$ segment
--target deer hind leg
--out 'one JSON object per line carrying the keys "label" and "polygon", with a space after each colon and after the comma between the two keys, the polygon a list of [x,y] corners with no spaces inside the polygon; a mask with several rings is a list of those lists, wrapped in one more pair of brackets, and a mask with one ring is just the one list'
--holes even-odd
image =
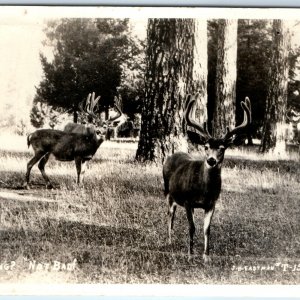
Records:
{"label": "deer hind leg", "polygon": [[208,210],[205,210],[204,223],[204,249],[203,258],[205,263],[209,262],[210,261],[209,254],[209,246],[210,228],[211,221],[214,211],[214,207]]}
{"label": "deer hind leg", "polygon": [[32,167],[46,154],[43,152],[36,152],[34,156],[27,164],[27,169],[25,177],[25,182],[23,186],[28,189],[29,189],[30,174]]}
{"label": "deer hind leg", "polygon": [[166,197],[169,203],[168,216],[168,228],[169,244],[171,244],[171,235],[173,227],[175,215],[177,205],[176,204],[170,195],[168,194]]}
{"label": "deer hind leg", "polygon": [[189,256],[193,255],[194,237],[195,230],[194,217],[194,209],[186,205],[185,207],[188,221],[189,223]]}
{"label": "deer hind leg", "polygon": [[46,188],[50,189],[54,188],[53,187],[48,176],[46,175],[45,170],[45,166],[48,160],[49,160],[50,154],[51,153],[46,153],[41,159],[38,165],[38,167],[46,183]]}
{"label": "deer hind leg", "polygon": [[77,157],[75,158],[75,162],[77,173],[77,183],[79,186],[80,182],[80,177],[82,166],[82,161],[81,157]]}

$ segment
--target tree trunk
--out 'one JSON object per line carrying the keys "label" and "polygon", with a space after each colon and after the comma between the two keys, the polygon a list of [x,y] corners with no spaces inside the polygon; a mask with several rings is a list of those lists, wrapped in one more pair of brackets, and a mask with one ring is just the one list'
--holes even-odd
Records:
{"label": "tree trunk", "polygon": [[224,135],[227,126],[231,127],[235,127],[235,113],[236,91],[236,81],[237,71],[236,67],[237,53],[237,20],[222,20],[219,20],[218,29],[217,61],[216,72],[216,94],[213,118],[213,135],[216,137],[220,137]]}
{"label": "tree trunk", "polygon": [[73,113],[73,122],[76,123],[78,122],[78,113],[76,108],[74,108]]}
{"label": "tree trunk", "polygon": [[286,120],[288,77],[289,69],[288,58],[290,47],[290,35],[287,21],[279,20],[273,20],[273,47],[271,63],[269,73],[269,88],[266,103],[266,108],[263,129],[263,135],[260,149],[262,152],[266,152],[270,151],[277,154],[282,155],[286,155]]}
{"label": "tree trunk", "polygon": [[[142,121],[140,138],[136,158],[141,161],[148,161],[163,162],[168,155],[180,150],[187,151],[188,145],[186,137],[184,135],[182,126],[183,116],[183,105],[187,92],[199,92],[199,100],[206,101],[206,83],[202,82],[203,78],[206,80],[206,76],[198,75],[202,70],[201,66],[202,62],[199,61],[197,68],[193,68],[195,59],[194,58],[195,45],[201,42],[194,36],[195,30],[195,20],[189,19],[150,19],[148,22],[148,38],[147,57],[145,97],[144,105],[142,109]],[[201,91],[205,85],[205,92]]]}
{"label": "tree trunk", "polygon": [[[196,95],[196,104],[192,112],[192,118],[198,122],[198,123],[202,124],[208,120],[207,103],[207,87],[208,65],[207,40],[207,21],[205,20],[196,19],[195,22],[194,45],[193,50],[193,68],[192,79],[189,83],[188,89],[188,94],[192,94]],[[199,144],[199,136],[193,132],[195,129],[188,126],[187,131],[189,151],[200,151]]]}
{"label": "tree trunk", "polygon": [[207,122],[207,87],[208,65],[207,40],[207,21],[205,20],[195,19],[195,26],[193,52],[193,67],[192,80],[189,84],[188,89],[187,88],[189,94],[194,94],[198,95],[196,99],[197,102],[195,114],[195,118],[201,125],[203,122]]}

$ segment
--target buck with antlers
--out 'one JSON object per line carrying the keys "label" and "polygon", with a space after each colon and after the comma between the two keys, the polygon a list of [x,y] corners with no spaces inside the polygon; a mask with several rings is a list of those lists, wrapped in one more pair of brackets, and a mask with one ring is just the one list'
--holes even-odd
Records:
{"label": "buck with antlers", "polygon": [[204,144],[205,154],[204,161],[195,159],[189,154],[180,152],[168,157],[163,167],[163,174],[165,189],[165,194],[169,205],[168,216],[168,220],[169,242],[171,243],[171,232],[173,225],[177,204],[185,208],[189,226],[189,255],[193,255],[194,235],[195,229],[193,213],[195,208],[201,208],[205,210],[204,223],[204,249],[203,258],[205,262],[209,261],[209,240],[211,220],[215,209],[215,205],[221,191],[221,169],[225,151],[229,146],[240,140],[241,134],[245,133],[245,130],[251,121],[251,105],[248,97],[241,104],[244,114],[244,119],[242,124],[231,130],[227,127],[227,131],[222,138],[215,138],[210,135],[207,129],[206,123],[204,123],[204,127],[200,126],[197,122],[191,119],[191,111],[195,103],[195,97],[188,95],[185,107],[184,118],[188,126],[192,128],[199,136],[199,143]]}
{"label": "buck with antlers", "polygon": [[[28,147],[31,145],[34,151],[34,157],[29,161],[27,165],[26,180],[24,184],[24,188],[29,188],[30,173],[33,166],[38,162],[39,162],[38,166],[45,181],[46,181],[46,188],[52,188],[52,185],[48,177],[45,172],[45,166],[51,154],[59,161],[75,161],[77,173],[77,183],[80,184],[80,175],[82,171],[82,167],[86,161],[90,160],[96,152],[99,147],[105,139],[108,124],[114,120],[110,119],[107,121],[102,121],[95,115],[94,110],[97,103],[100,97],[95,98],[94,92],[87,97],[85,108],[83,108],[83,103],[80,104],[81,112],[88,118],[88,124],[84,125],[82,124],[70,123],[66,125],[64,131],[49,129],[44,129],[38,130],[28,136],[27,141]],[[118,109],[119,115],[122,112]]]}

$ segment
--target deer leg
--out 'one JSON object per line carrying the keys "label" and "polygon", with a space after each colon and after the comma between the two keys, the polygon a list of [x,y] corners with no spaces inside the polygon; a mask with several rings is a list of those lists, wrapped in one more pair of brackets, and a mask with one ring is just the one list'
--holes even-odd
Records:
{"label": "deer leg", "polygon": [[82,164],[82,160],[81,157],[77,157],[75,158],[75,162],[77,173],[77,183],[79,186],[80,182],[80,177]]}
{"label": "deer leg", "polygon": [[211,221],[214,211],[214,207],[208,210],[205,210],[204,223],[204,252],[203,256],[204,262],[209,262],[209,245],[210,227]]}
{"label": "deer leg", "polygon": [[46,188],[50,189],[54,188],[53,187],[48,177],[45,172],[45,166],[50,156],[50,153],[48,153],[44,155],[41,159],[38,165],[38,167],[46,183]]}
{"label": "deer leg", "polygon": [[86,160],[82,160],[81,167],[81,181],[83,181],[85,173],[87,167],[87,163]]}
{"label": "deer leg", "polygon": [[177,207],[176,204],[170,195],[168,193],[167,197],[166,197],[169,203],[168,218],[168,230],[169,240],[169,244],[171,244],[171,234],[173,227],[174,220],[175,216],[176,208]]}
{"label": "deer leg", "polygon": [[26,170],[25,180],[26,180],[23,186],[25,187],[23,188],[29,189],[29,187],[30,173],[32,168],[41,158],[46,153],[42,152],[36,152],[34,156],[27,164],[27,172]]}
{"label": "deer leg", "polygon": [[194,209],[186,205],[185,207],[188,221],[189,223],[189,238],[190,236],[189,244],[189,256],[193,255],[194,238],[195,228],[194,221],[194,217],[193,215]]}

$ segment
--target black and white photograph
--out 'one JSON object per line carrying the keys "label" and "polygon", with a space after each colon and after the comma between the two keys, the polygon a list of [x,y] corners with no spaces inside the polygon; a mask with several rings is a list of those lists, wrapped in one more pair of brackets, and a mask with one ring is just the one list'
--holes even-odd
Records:
{"label": "black and white photograph", "polygon": [[[170,289],[174,286],[255,285],[300,285],[300,9],[205,8],[159,7],[0,6],[0,293],[22,294],[26,286],[42,286],[49,290],[56,284],[97,286],[102,285],[146,286],[167,285]],[[37,292],[29,287],[28,294]]]}

